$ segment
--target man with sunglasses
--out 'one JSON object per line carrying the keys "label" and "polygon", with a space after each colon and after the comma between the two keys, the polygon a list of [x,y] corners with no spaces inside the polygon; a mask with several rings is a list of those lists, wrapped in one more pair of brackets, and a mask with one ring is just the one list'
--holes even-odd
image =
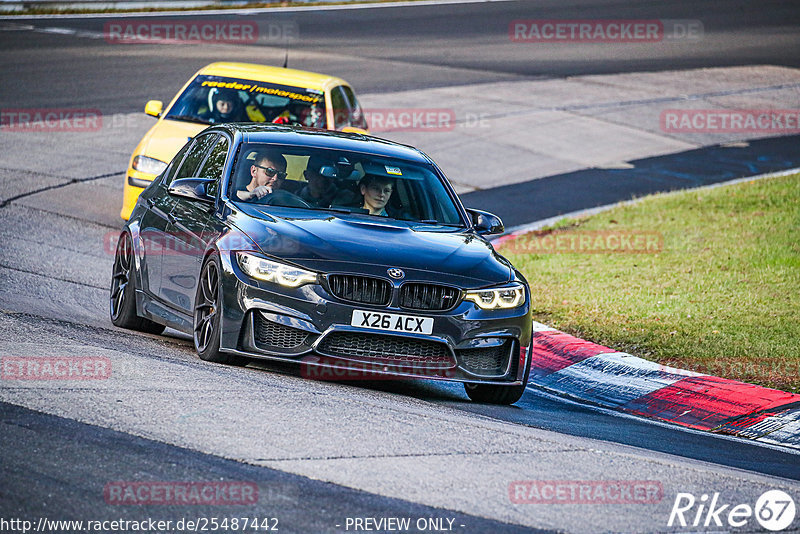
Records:
{"label": "man with sunglasses", "polygon": [[244,190],[237,191],[237,195],[240,200],[257,200],[280,189],[287,174],[286,172],[287,164],[285,157],[281,154],[277,153],[263,153],[256,156],[253,163],[250,168],[251,181]]}

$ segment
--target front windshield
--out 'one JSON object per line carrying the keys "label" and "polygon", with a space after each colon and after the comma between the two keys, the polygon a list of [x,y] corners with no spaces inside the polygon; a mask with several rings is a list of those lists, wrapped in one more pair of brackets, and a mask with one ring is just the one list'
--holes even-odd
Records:
{"label": "front windshield", "polygon": [[272,83],[215,76],[200,76],[196,77],[176,101],[167,114],[166,119],[184,120],[206,124],[212,124],[232,122],[269,122],[283,124],[296,124],[309,127],[326,128],[324,92],[318,90],[281,85]]}
{"label": "front windshield", "polygon": [[245,143],[241,147],[230,183],[229,197],[237,202],[354,214],[436,224],[462,226],[463,222],[455,201],[430,165],[366,154],[324,149],[287,147],[257,143]]}

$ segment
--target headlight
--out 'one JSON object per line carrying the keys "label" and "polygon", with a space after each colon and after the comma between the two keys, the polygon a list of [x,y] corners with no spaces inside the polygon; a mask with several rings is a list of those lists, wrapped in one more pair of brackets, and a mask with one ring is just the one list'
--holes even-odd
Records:
{"label": "headlight", "polygon": [[155,175],[159,175],[166,167],[168,163],[149,157],[140,155],[134,157],[132,164],[133,169],[142,172]]}
{"label": "headlight", "polygon": [[309,271],[274,261],[265,259],[248,253],[240,252],[236,254],[238,262],[241,268],[247,275],[257,279],[275,283],[287,287],[298,287],[305,284],[317,282],[317,274]]}
{"label": "headlight", "polygon": [[478,290],[471,290],[466,292],[465,299],[473,302],[483,309],[510,309],[520,306],[524,301],[525,292],[522,284],[518,283],[514,283],[504,287]]}

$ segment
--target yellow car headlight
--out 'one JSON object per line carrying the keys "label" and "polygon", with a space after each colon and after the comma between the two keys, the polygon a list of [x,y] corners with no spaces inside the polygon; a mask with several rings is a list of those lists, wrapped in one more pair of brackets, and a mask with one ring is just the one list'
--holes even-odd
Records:
{"label": "yellow car headlight", "polygon": [[298,287],[305,284],[318,282],[318,277],[316,273],[292,266],[281,263],[273,260],[268,260],[255,255],[243,252],[237,252],[237,259],[240,267],[247,275],[257,279],[275,283],[287,287]]}
{"label": "yellow car headlight", "polygon": [[168,163],[146,156],[138,155],[133,158],[132,166],[134,170],[149,174],[158,175],[165,169]]}
{"label": "yellow car headlight", "polygon": [[515,282],[506,286],[495,288],[476,290],[470,290],[466,292],[465,299],[473,302],[479,307],[486,310],[499,309],[509,309],[517,307],[523,304],[525,299],[525,291],[523,285]]}

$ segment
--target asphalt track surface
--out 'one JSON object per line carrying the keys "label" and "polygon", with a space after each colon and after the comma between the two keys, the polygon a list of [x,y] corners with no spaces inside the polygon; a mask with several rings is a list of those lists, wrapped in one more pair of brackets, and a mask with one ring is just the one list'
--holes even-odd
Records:
{"label": "asphalt track surface", "polygon": [[[281,38],[270,39],[270,24],[294,23],[297,37],[290,40],[289,66],[323,72],[335,72],[352,83],[358,92],[367,93],[511,80],[603,73],[635,72],[745,65],[767,65],[800,66],[800,10],[791,2],[772,0],[756,2],[721,1],[623,2],[608,0],[548,0],[533,2],[501,2],[338,11],[189,15],[186,19],[257,21],[261,30],[258,43],[235,49],[236,59],[276,65],[283,64],[285,48]],[[169,100],[192,72],[213,60],[232,58],[230,47],[165,46],[109,45],[102,39],[82,39],[71,36],[4,30],[0,35],[4,69],[13,72],[18,83],[3,83],[0,87],[0,101],[35,106],[96,107],[106,114],[140,111],[147,98]],[[578,44],[550,44],[529,46],[509,40],[509,23],[528,19],[636,19],[693,20],[702,22],[705,35],[700,43],[683,41],[629,45],[590,46]],[[111,15],[101,18],[13,19],[41,30],[52,27],[101,32],[106,22],[124,20]],[[170,16],[159,20],[172,20],[180,17]]]}
{"label": "asphalt track surface", "polygon": [[[363,93],[582,74],[772,63],[800,67],[800,10],[787,2],[501,2],[464,5],[247,15],[264,23],[282,19],[298,22],[301,40],[291,45],[290,62],[296,68],[339,72]],[[85,519],[102,504],[97,494],[110,479],[207,480],[210,477],[257,481],[262,491],[257,516],[279,513],[286,532],[334,531],[334,524],[348,516],[448,516],[465,525],[464,532],[510,532],[535,530],[223,458],[192,446],[178,446],[111,429],[116,427],[112,419],[107,424],[86,424],[50,414],[62,409],[43,405],[40,411],[0,402],[0,517],[42,516]],[[208,365],[193,357],[188,342],[180,336],[157,338],[118,331],[109,324],[101,307],[82,306],[96,303],[110,270],[110,257],[84,259],[72,266],[75,249],[85,250],[96,244],[95,235],[118,228],[114,201],[104,204],[91,194],[82,199],[68,194],[69,186],[54,180],[52,190],[7,201],[0,210],[4,222],[4,252],[0,253],[2,339],[11,346],[86,344],[94,349],[126,351],[153,366],[167,361],[204,373]],[[138,112],[147,98],[169,99],[191,72],[214,59],[281,64],[284,50],[268,42],[232,49],[230,47],[161,46],[127,47],[76,36],[6,28],[0,32],[1,107],[99,107],[105,113]],[[513,408],[469,404],[460,386],[418,381],[331,385],[345,403],[364,397],[419,402],[430,416],[438,410],[452,410],[477,422],[503,422],[527,431],[567,435],[573,448],[576,442],[646,462],[655,456],[670,465],[701,465],[711,473],[763,474],[790,485],[800,479],[800,464],[795,453],[619,416],[531,391]],[[508,22],[517,19],[701,19],[707,36],[703,46],[643,47],[627,56],[611,47],[589,51],[580,47],[549,48],[540,52],[508,42]],[[296,388],[313,399],[329,391],[318,383],[299,381],[291,369],[259,364],[247,369],[220,369],[220,380],[243,373],[267,387]],[[617,181],[620,189],[607,199],[620,200],[632,194],[709,183],[703,163],[712,153],[709,149],[683,161],[683,182],[664,180],[641,192],[631,186],[639,181]],[[754,170],[777,170],[791,165],[797,156],[796,137],[754,142],[736,161],[747,161],[753,155],[773,154]],[[53,27],[100,32],[106,19],[39,19],[24,22],[40,30]],[[590,207],[595,194],[557,195],[572,201],[545,209],[536,216]],[[501,189],[478,191],[466,197],[491,210],[509,192]],[[675,169],[676,158],[637,162],[636,171],[585,171],[628,174],[649,167]],[[150,514],[167,518],[207,515],[215,510],[175,508]],[[659,531],[666,518],[642,519],[633,528],[638,531]],[[43,147],[32,159],[67,157],[61,146]],[[558,187],[575,176],[539,180],[523,187]],[[111,511],[124,517],[141,517],[140,508],[118,508]],[[73,244],[54,247],[60,232],[69,231]],[[42,186],[52,177],[31,173],[18,175],[21,180],[42,180]],[[88,163],[85,177],[105,176],[101,168]],[[27,245],[14,242],[13,234],[32,234]],[[508,223],[525,223],[520,214],[505,214]],[[551,460],[567,474],[569,458]],[[41,218],[47,225],[31,228],[32,217]],[[53,256],[45,259],[46,269],[36,264],[46,252]],[[84,219],[92,220],[91,233],[82,229]],[[39,198],[39,205],[19,204],[29,198]],[[307,440],[326,440],[326,435],[307,436]]]}

